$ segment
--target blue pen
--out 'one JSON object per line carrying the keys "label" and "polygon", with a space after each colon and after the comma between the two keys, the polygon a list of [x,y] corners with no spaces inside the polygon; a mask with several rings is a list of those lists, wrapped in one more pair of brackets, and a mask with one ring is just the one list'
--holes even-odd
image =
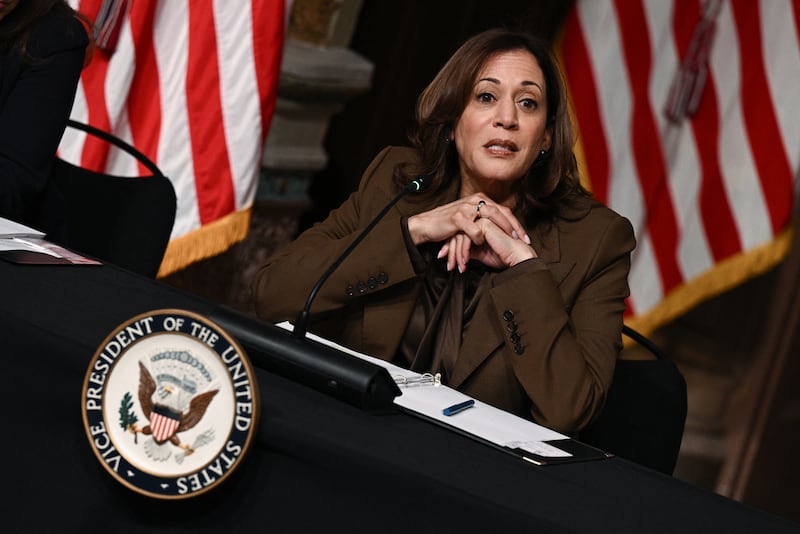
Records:
{"label": "blue pen", "polygon": [[466,401],[453,405],[443,409],[443,415],[447,416],[451,416],[456,414],[473,406],[476,402],[472,399]]}

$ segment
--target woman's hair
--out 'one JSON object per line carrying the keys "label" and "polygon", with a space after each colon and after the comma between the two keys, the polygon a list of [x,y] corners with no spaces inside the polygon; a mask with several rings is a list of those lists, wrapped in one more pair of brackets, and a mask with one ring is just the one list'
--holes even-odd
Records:
{"label": "woman's hair", "polygon": [[27,59],[27,45],[32,29],[37,21],[51,11],[61,11],[62,13],[76,15],[74,11],[65,0],[20,0],[13,10],[0,20],[0,50],[15,50]]}
{"label": "woman's hair", "polygon": [[573,148],[574,144],[573,129],[567,107],[567,96],[560,70],[547,43],[529,34],[498,29],[492,29],[473,36],[458,49],[418,98],[416,110],[416,124],[409,136],[411,142],[421,153],[421,165],[401,165],[394,174],[398,185],[404,185],[419,174],[430,174],[433,180],[429,191],[438,191],[458,174],[458,156],[454,144],[450,142],[451,134],[472,96],[474,83],[487,61],[498,53],[525,50],[535,57],[544,75],[547,107],[547,127],[552,129],[551,148],[544,156],[540,156],[520,181],[518,206],[524,214],[541,218],[550,218],[556,214],[560,203],[572,194],[590,195],[580,184]]}

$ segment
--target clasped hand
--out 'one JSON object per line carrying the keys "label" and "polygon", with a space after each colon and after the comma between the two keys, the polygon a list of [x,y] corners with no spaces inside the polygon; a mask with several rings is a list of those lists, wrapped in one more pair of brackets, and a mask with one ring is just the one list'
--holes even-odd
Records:
{"label": "clasped hand", "polygon": [[468,260],[474,259],[492,268],[501,269],[511,267],[522,261],[537,257],[536,252],[530,244],[530,239],[523,226],[507,207],[493,202],[484,195],[474,194],[436,208],[413,216],[408,219],[408,230],[415,245],[431,242],[445,242],[436,257],[441,258],[447,257],[447,271],[457,268],[461,272],[465,272]]}

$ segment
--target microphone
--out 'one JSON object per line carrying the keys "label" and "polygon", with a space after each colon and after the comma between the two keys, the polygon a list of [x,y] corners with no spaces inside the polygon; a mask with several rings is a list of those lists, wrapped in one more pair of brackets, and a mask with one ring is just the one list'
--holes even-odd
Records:
{"label": "microphone", "polygon": [[[403,192],[411,192],[418,193],[422,192],[429,187],[433,179],[429,174],[424,174],[419,176],[404,187]],[[394,199],[390,205],[391,206],[406,194],[402,192],[395,200]]]}
{"label": "microphone", "polygon": [[323,274],[312,288],[303,309],[299,314],[295,322],[292,335],[296,338],[305,338],[310,320],[310,309],[314,299],[319,290],[331,275],[397,202],[410,193],[419,193],[425,190],[432,182],[432,176],[423,173],[408,184],[380,211]]}
{"label": "microphone", "polygon": [[395,204],[407,194],[422,191],[429,186],[432,180],[430,176],[423,175],[412,181],[380,212],[322,276],[315,285],[291,333],[277,326],[269,324],[224,306],[217,306],[208,313],[209,318],[238,340],[246,350],[248,355],[256,366],[301,383],[372,413],[388,413],[394,410],[394,398],[402,393],[385,368],[306,337],[310,306],[319,288],[344,259],[388,211]]}
{"label": "microphone", "polygon": [[369,412],[378,414],[395,412],[394,399],[402,393],[386,368],[309,338],[294,338],[289,331],[223,305],[217,305],[205,315],[239,342],[254,365],[261,369],[282,376]]}

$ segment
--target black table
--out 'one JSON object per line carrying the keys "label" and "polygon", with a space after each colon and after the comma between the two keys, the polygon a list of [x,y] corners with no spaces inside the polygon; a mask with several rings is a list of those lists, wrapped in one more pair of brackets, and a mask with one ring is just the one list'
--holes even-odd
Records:
{"label": "black table", "polygon": [[97,462],[87,442],[81,418],[81,390],[87,366],[99,344],[117,325],[138,314],[161,308],[181,308],[208,316],[215,305],[163,284],[108,266],[21,266],[0,261],[0,344],[2,348],[3,464],[2,530],[6,532],[218,532],[636,532],[799,532],[797,525],[618,458],[580,463],[537,467],[406,413],[372,415],[304,386],[258,369],[262,414],[257,440],[243,465],[216,489],[189,501],[160,501],[141,496],[120,485]]}

